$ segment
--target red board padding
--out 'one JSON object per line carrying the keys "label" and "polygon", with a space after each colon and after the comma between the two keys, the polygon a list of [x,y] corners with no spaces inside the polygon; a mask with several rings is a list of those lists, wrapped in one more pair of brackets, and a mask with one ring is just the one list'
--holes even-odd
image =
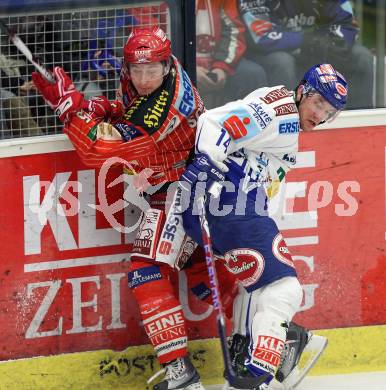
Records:
{"label": "red board padding", "polygon": [[[122,233],[112,232],[109,221],[97,210],[93,215],[85,203],[95,203],[97,196],[97,174],[83,165],[74,152],[53,153],[0,159],[0,222],[1,226],[0,269],[1,300],[0,305],[0,359],[5,360],[25,357],[110,348],[120,350],[127,346],[148,343],[139,321],[138,308],[127,286],[127,263],[119,261],[74,267],[69,263],[67,268],[39,270],[39,264],[59,264],[61,260],[94,259],[99,256],[122,254],[122,259],[131,248]],[[288,176],[287,183],[305,182],[305,194],[287,202],[294,212],[304,212],[323,204],[330,190],[331,200],[316,210],[317,216],[316,227],[282,230],[285,238],[317,236],[317,243],[290,247],[303,286],[308,292],[304,304],[305,311],[297,315],[296,320],[311,328],[325,328],[355,326],[386,323],[385,202],[385,126],[359,129],[329,130],[300,135],[300,150],[314,152],[315,166],[293,170]],[[191,339],[217,336],[214,317],[210,307],[186,296],[184,277],[180,279],[180,293],[183,300],[189,304],[186,308]],[[82,197],[74,183],[60,192],[59,200],[62,216],[56,220],[47,210],[49,203],[47,195],[55,177],[55,190],[60,191],[60,183],[66,179],[73,183],[79,181],[82,185]],[[106,190],[109,204],[122,197],[123,187],[122,183]],[[316,202],[309,202],[309,193],[313,199],[318,186],[325,188],[325,195],[320,189]],[[120,175],[119,169],[108,173],[107,183]],[[118,211],[114,216],[121,225],[124,221],[123,211]],[[356,209],[352,216],[337,216]],[[28,211],[35,204],[35,214]]]}
{"label": "red board padding", "polygon": [[[326,206],[317,210],[318,218],[316,228],[305,231],[283,231],[284,237],[297,236],[301,233],[318,235],[319,244],[290,248],[293,255],[314,256],[314,265],[313,270],[300,260],[296,262],[302,284],[316,284],[314,306],[296,317],[298,321],[312,328],[327,328],[382,324],[386,324],[386,299],[385,216],[385,155],[386,127],[379,126],[350,129],[328,130],[302,134],[300,140],[300,151],[315,151],[315,168],[296,169],[289,174],[288,181],[307,181],[307,196],[312,185],[320,181],[330,182],[333,189],[332,199]],[[295,211],[307,211],[307,197],[297,198],[294,205]],[[337,214],[349,214],[357,207],[356,212],[351,216],[340,216]],[[346,188],[345,182],[353,182],[350,188]],[[352,192],[357,188],[359,184],[360,192]]]}

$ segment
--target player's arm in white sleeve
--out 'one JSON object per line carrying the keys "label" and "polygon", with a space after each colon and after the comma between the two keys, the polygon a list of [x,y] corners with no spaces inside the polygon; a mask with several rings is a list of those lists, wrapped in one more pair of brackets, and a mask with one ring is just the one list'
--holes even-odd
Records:
{"label": "player's arm in white sleeve", "polygon": [[265,88],[254,91],[242,100],[238,100],[227,104],[221,107],[210,110],[201,115],[198,121],[196,140],[196,153],[206,153],[215,164],[221,163],[232,153],[243,148],[255,147],[259,144],[259,140],[264,140],[270,131],[270,125],[275,115],[273,109],[269,107],[258,98],[264,93]]}
{"label": "player's arm in white sleeve", "polygon": [[233,150],[235,146],[227,131],[223,128],[222,124],[219,120],[223,115],[222,107],[216,109],[207,111],[200,116],[198,120],[197,126],[196,143],[195,148],[196,154],[206,154],[217,167],[224,172],[228,170],[227,169],[223,162],[226,158]]}

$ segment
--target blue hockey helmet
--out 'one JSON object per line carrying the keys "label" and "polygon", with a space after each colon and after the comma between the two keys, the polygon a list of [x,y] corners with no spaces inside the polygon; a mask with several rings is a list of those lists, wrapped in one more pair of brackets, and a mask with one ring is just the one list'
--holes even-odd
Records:
{"label": "blue hockey helmet", "polygon": [[348,86],[346,81],[343,75],[334,69],[332,65],[328,64],[317,64],[310,68],[305,74],[301,84],[305,85],[305,93],[310,92],[312,88],[318,93],[338,111],[343,110],[347,102]]}

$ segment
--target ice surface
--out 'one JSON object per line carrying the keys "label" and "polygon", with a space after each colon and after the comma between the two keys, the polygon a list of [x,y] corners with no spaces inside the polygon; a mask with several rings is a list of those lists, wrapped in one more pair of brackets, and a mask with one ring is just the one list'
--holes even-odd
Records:
{"label": "ice surface", "polygon": [[[300,385],[295,390],[386,390],[386,371],[382,372],[368,372],[342,375],[320,376],[312,376],[306,377]],[[207,386],[206,390],[221,390],[223,385],[218,385],[216,386]]]}

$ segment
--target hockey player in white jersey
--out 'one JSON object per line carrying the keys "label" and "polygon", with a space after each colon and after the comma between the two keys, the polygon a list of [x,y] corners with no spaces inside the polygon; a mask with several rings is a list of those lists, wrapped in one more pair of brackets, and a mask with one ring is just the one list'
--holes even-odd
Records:
{"label": "hockey player in white jersey", "polygon": [[[199,119],[196,138],[195,157],[181,178],[181,185],[185,189],[190,205],[183,214],[184,227],[188,235],[202,245],[201,233],[196,204],[197,197],[217,189],[217,195],[206,196],[206,211],[214,252],[225,264],[228,270],[238,278],[245,291],[236,301],[234,315],[234,341],[231,350],[237,374],[256,377],[269,374],[268,378],[258,389],[266,389],[274,377],[284,382],[293,369],[302,350],[309,340],[310,333],[290,322],[299,309],[303,294],[290,253],[274,221],[268,215],[268,200],[277,193],[280,183],[296,161],[299,130],[310,131],[320,124],[336,117],[346,104],[348,87],[344,77],[329,64],[318,64],[309,69],[295,91],[289,91],[283,86],[255,90],[245,98],[205,112]],[[293,340],[286,344],[287,333]],[[295,350],[291,350],[291,344],[296,344]]]}

